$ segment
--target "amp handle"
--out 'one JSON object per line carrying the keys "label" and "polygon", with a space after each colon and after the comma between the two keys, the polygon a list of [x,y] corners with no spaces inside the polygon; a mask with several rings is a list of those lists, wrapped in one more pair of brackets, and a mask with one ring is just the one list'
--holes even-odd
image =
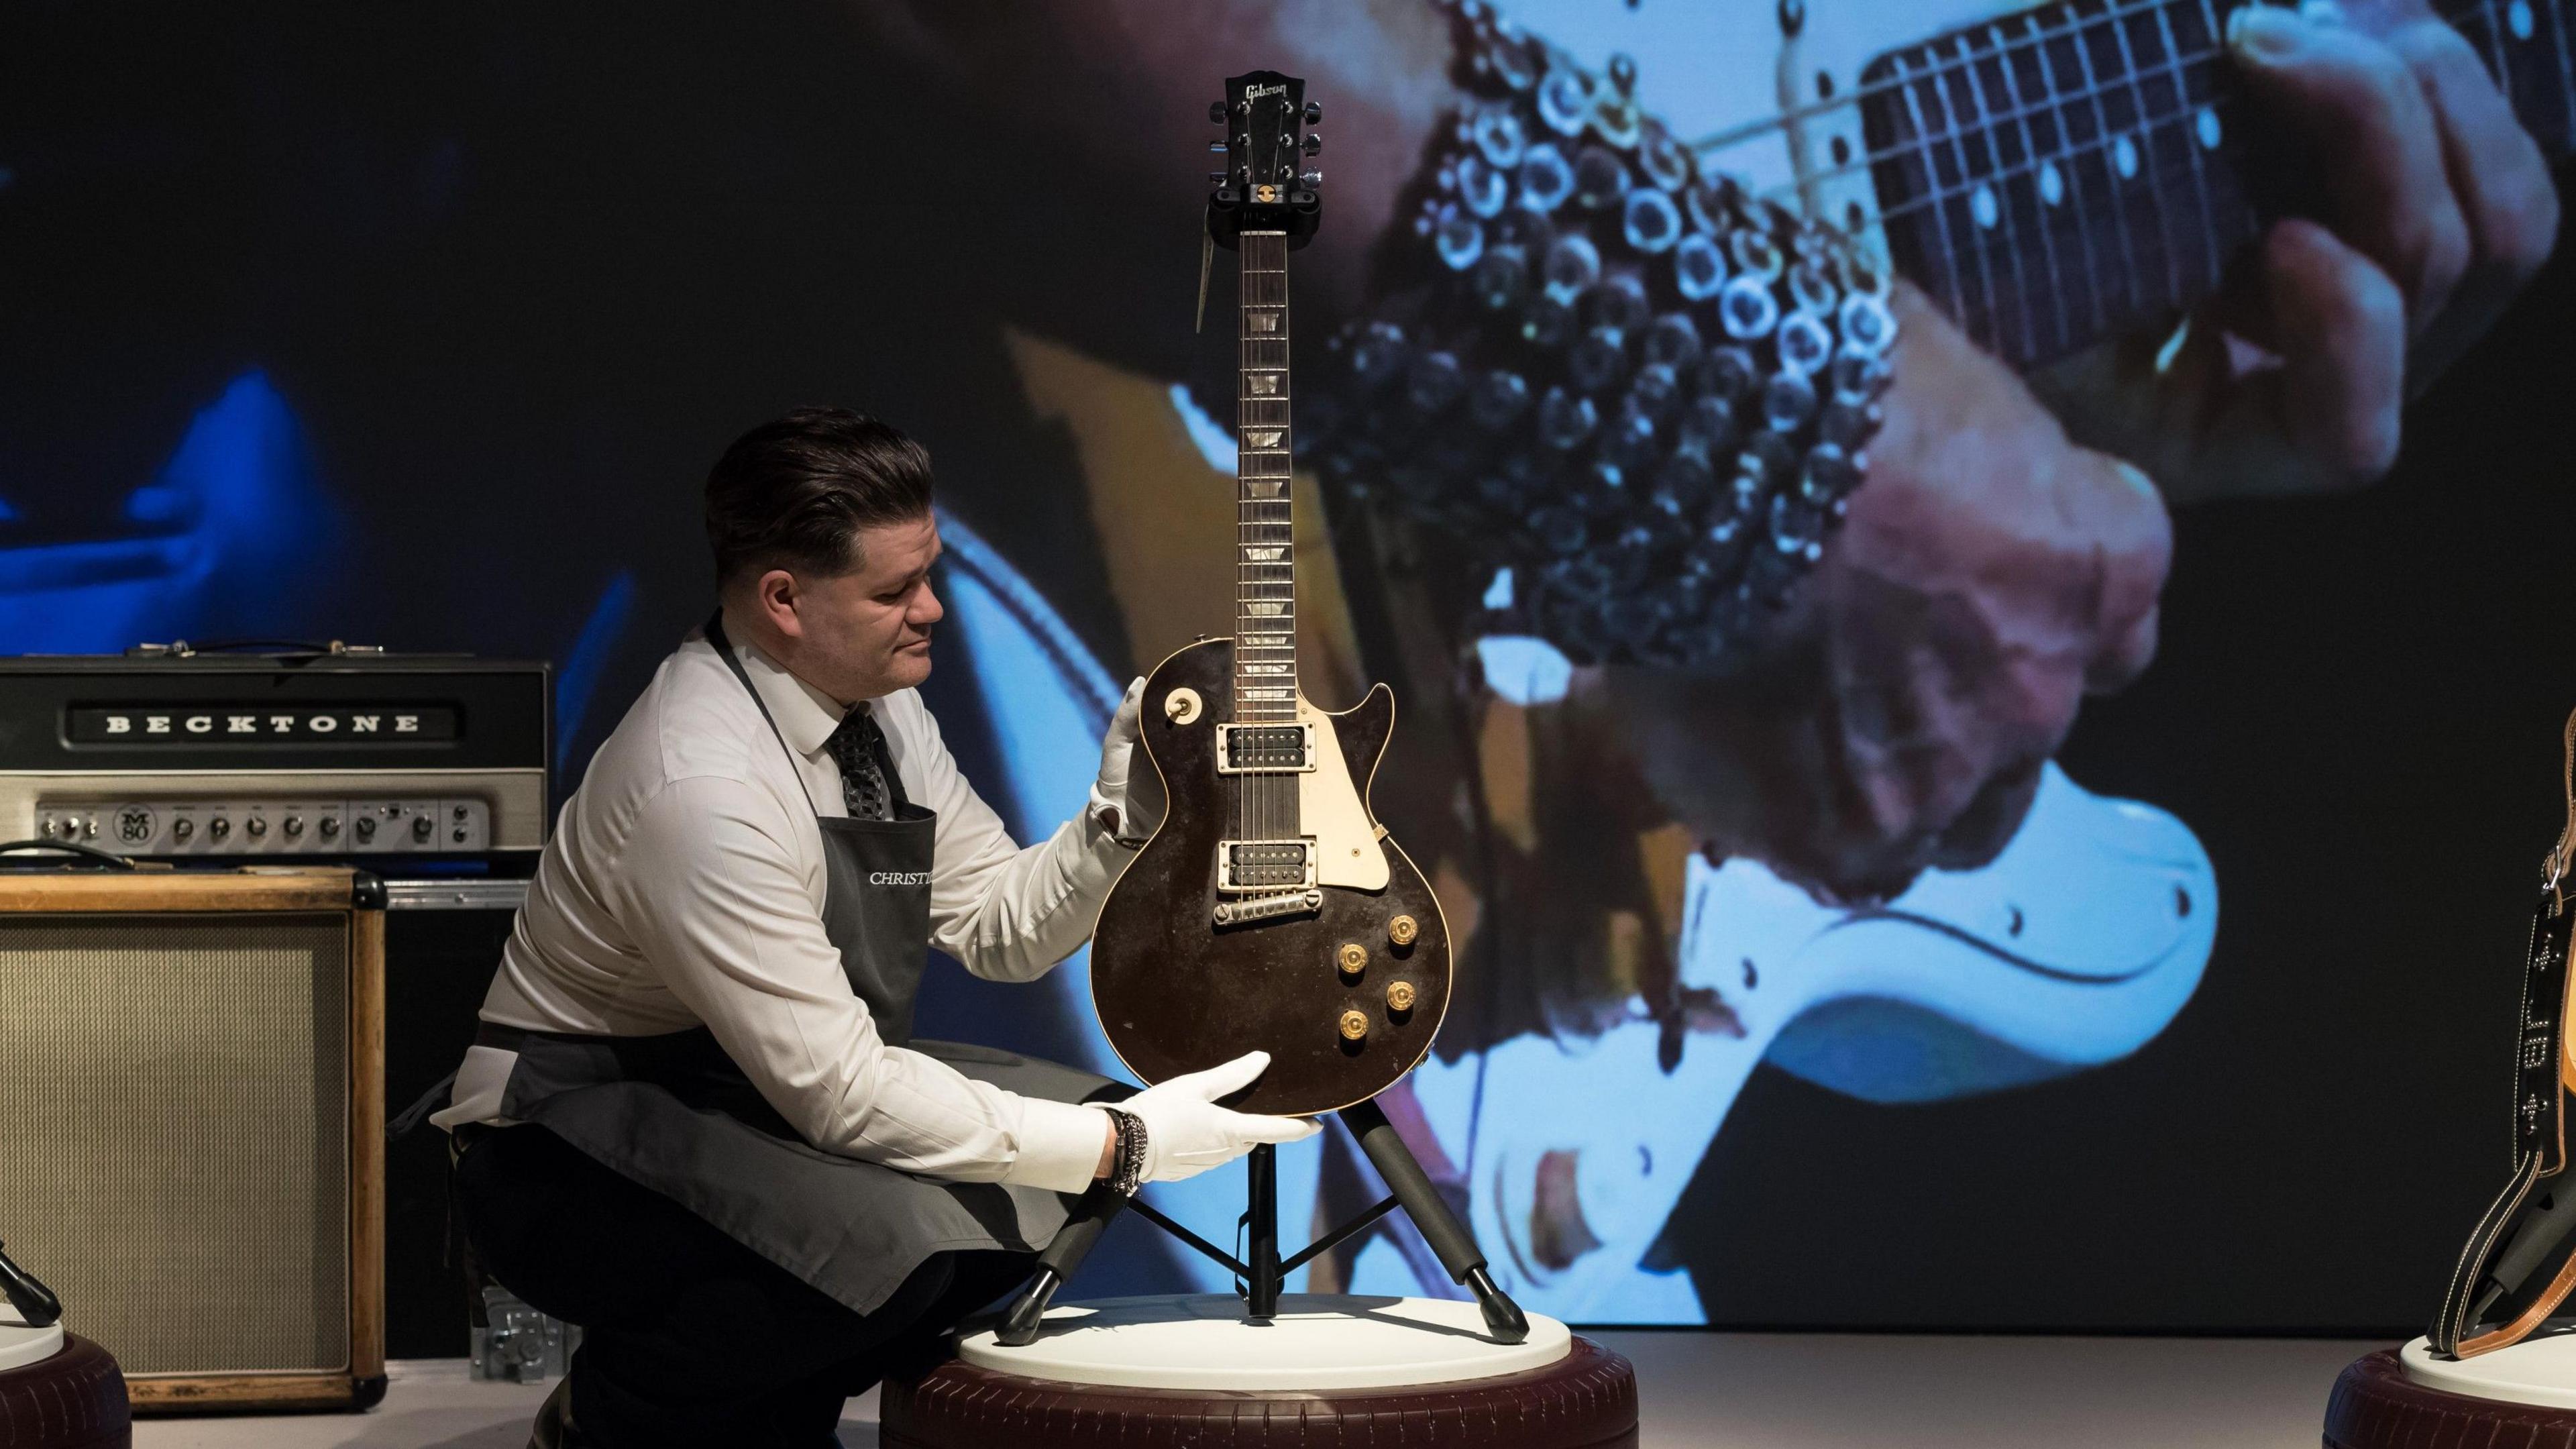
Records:
{"label": "amp handle", "polygon": [[[0,855],[29,850],[46,850],[70,853],[88,860],[64,861],[64,865],[95,864],[98,868],[134,871],[137,867],[135,860],[97,847],[77,842],[31,838],[0,843]],[[30,864],[35,862],[0,862],[0,866]]]}

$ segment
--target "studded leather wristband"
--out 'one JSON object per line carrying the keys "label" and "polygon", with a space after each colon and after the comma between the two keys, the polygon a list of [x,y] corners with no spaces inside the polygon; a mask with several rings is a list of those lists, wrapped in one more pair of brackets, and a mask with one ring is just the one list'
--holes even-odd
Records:
{"label": "studded leather wristband", "polygon": [[1148,1157],[1148,1134],[1142,1119],[1135,1115],[1112,1107],[1104,1109],[1111,1120],[1116,1134],[1116,1158],[1106,1182],[1111,1190],[1124,1197],[1132,1197],[1142,1185]]}
{"label": "studded leather wristband", "polygon": [[1741,659],[1812,564],[1863,478],[1896,333],[1888,275],[1839,234],[1702,167],[1690,148],[1639,108],[1635,61],[1617,56],[1600,75],[1509,23],[1485,0],[1442,0],[1458,39],[1456,79],[1467,101],[1436,134],[1399,211],[1372,275],[1370,313],[1331,340],[1323,386],[1300,398],[1301,433],[1329,485],[1464,547],[1493,574],[1486,632],[1538,634],[1576,661],[1701,666]]}

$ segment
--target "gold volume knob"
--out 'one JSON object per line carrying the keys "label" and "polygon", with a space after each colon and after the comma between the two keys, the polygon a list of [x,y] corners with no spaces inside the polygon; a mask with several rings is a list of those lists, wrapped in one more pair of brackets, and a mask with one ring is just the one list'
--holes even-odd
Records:
{"label": "gold volume knob", "polygon": [[1368,1029],[1368,1019],[1364,1013],[1351,1009],[1340,1016],[1338,1027],[1340,1036],[1347,1041],[1357,1042],[1364,1038]]}
{"label": "gold volume knob", "polygon": [[1409,915],[1398,915],[1388,923],[1388,938],[1397,946],[1409,946],[1415,941],[1419,933],[1418,923]]}
{"label": "gold volume knob", "polygon": [[1390,1012],[1401,1013],[1410,1011],[1416,1003],[1416,988],[1410,982],[1398,981],[1389,984],[1386,990],[1386,1001]]}
{"label": "gold volume knob", "polygon": [[1363,971],[1367,962],[1367,949],[1356,943],[1345,943],[1338,948],[1336,960],[1338,968],[1346,977],[1357,978]]}

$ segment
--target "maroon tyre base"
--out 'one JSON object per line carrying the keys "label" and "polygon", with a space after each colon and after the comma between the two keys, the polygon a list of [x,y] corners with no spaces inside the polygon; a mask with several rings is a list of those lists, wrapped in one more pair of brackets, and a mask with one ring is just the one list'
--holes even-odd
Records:
{"label": "maroon tyre base", "polygon": [[2342,1372],[2330,1395],[2322,1435],[2327,1449],[2576,1449],[2576,1410],[2521,1404],[2462,1395],[2417,1383],[2405,1373],[2395,1350],[2381,1350],[2359,1358]]}
{"label": "maroon tyre base", "polygon": [[1044,1381],[986,1370],[951,1359],[916,1377],[887,1380],[882,1393],[880,1435],[885,1449],[1050,1449],[1054,1446],[1188,1449],[1288,1449],[1305,1444],[1347,1449],[1390,1449],[1436,1443],[1461,1449],[1632,1449],[1639,1442],[1635,1373],[1625,1358],[1577,1335],[1566,1358],[1540,1369],[1455,1383],[1310,1393],[1140,1389]]}
{"label": "maroon tyre base", "polygon": [[65,1348],[48,1359],[0,1373],[0,1449],[127,1449],[130,1444],[130,1409],[124,1380],[118,1362],[97,1344],[76,1335],[66,1335]]}

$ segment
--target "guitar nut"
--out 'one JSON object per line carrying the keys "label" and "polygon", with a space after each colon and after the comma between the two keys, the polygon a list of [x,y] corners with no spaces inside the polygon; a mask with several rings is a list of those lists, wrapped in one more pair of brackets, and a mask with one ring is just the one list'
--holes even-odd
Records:
{"label": "guitar nut", "polygon": [[1419,933],[1418,923],[1409,915],[1398,915],[1389,922],[1387,930],[1390,941],[1398,947],[1409,946],[1416,940]]}
{"label": "guitar nut", "polygon": [[1411,982],[1397,981],[1389,984],[1386,990],[1386,1003],[1390,1012],[1400,1014],[1411,1011],[1416,1002],[1416,989]]}
{"label": "guitar nut", "polygon": [[1345,943],[1338,948],[1336,955],[1336,966],[1344,976],[1356,979],[1362,974],[1368,959],[1366,949],[1356,943]]}
{"label": "guitar nut", "polygon": [[1347,1010],[1341,1016],[1338,1023],[1339,1034],[1345,1041],[1358,1042],[1364,1038],[1368,1030],[1368,1019],[1364,1013],[1356,1010]]}

